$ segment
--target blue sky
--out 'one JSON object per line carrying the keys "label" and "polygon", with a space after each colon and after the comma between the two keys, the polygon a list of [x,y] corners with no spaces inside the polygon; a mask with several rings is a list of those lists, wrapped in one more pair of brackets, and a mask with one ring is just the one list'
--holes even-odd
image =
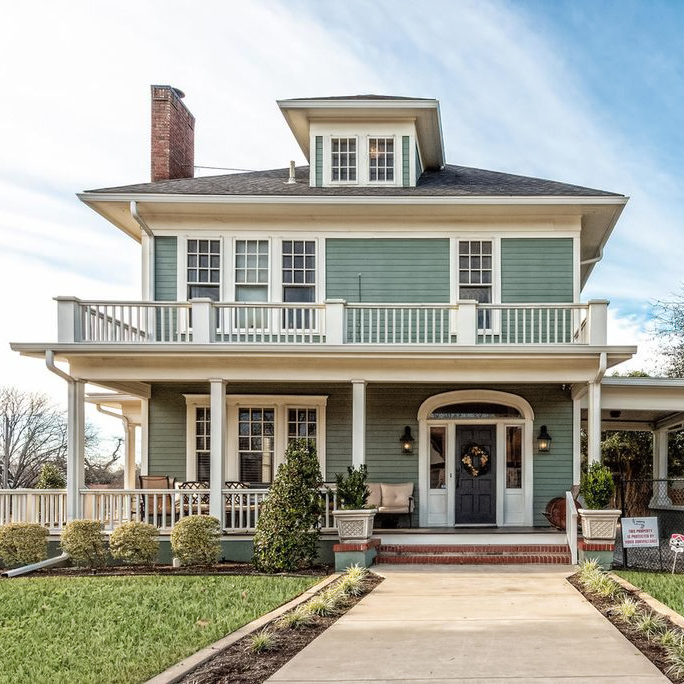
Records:
{"label": "blue sky", "polygon": [[64,397],[64,386],[35,360],[20,359],[8,349],[9,341],[46,341],[56,339],[55,295],[75,295],[84,298],[138,299],[140,295],[139,247],[75,199],[79,190],[148,180],[149,168],[149,84],[167,82],[186,91],[186,102],[196,117],[196,164],[253,169],[285,167],[290,159],[304,161],[275,104],[277,98],[378,92],[440,99],[448,162],[542,177],[624,193],[632,198],[583,296],[611,299],[610,341],[644,344],[636,366],[652,364],[648,332],[651,302],[672,297],[682,283],[684,194],[684,114],[684,50],[679,33],[684,23],[684,2],[577,1],[488,1],[308,0],[188,3],[176,0],[105,3],[35,0],[5,8],[0,35],[1,131],[3,142],[0,169],[0,284],[5,324],[0,327],[0,381]]}

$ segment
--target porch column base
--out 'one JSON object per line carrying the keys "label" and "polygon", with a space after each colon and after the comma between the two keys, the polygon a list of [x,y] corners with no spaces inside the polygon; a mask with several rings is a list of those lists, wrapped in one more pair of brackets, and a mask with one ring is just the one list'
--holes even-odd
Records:
{"label": "porch column base", "polygon": [[582,563],[586,561],[595,560],[599,563],[600,567],[606,570],[612,568],[615,542],[595,542],[582,539],[578,539],[578,562]]}
{"label": "porch column base", "polygon": [[377,550],[380,544],[380,538],[372,538],[366,542],[352,543],[338,543],[333,546],[333,550],[335,558],[335,572],[343,572],[352,565],[357,565],[367,568],[372,566],[377,555]]}

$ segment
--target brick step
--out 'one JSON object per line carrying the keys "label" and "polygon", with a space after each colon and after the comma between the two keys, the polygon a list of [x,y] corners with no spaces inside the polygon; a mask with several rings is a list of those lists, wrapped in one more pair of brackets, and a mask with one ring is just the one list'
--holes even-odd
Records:
{"label": "brick step", "polygon": [[409,564],[451,564],[455,565],[474,564],[571,564],[571,556],[567,545],[410,545],[380,545],[376,563]]}

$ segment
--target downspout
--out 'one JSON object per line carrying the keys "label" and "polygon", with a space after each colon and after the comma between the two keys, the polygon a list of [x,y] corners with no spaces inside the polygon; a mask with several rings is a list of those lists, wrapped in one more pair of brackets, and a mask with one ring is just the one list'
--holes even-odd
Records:
{"label": "downspout", "polygon": [[150,227],[138,212],[137,201],[133,200],[130,203],[130,212],[132,217],[138,224],[147,237],[146,244],[142,239],[143,249],[143,257],[142,261],[143,267],[142,272],[143,298],[149,301],[154,300],[153,282],[155,282],[154,265],[154,235]]}
{"label": "downspout", "polygon": [[0,574],[4,577],[10,578],[26,574],[49,567],[59,566],[65,563],[71,556],[67,553],[63,553],[59,556],[24,566],[4,571]]}
{"label": "downspout", "polygon": [[603,256],[603,246],[600,246],[598,256],[590,259],[580,260],[580,266],[588,265],[597,263],[602,260]]}

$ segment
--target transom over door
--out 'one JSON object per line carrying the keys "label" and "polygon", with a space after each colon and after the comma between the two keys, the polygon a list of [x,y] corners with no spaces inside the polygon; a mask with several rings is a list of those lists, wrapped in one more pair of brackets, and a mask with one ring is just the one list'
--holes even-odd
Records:
{"label": "transom over door", "polygon": [[475,425],[473,426],[456,426],[455,478],[455,525],[480,524],[496,524],[496,427],[492,425],[485,426]]}

